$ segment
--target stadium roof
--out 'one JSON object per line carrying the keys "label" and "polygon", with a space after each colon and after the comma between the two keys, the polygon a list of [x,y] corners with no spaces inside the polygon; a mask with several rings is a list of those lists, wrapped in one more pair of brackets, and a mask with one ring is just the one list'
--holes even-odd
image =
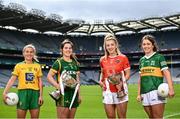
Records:
{"label": "stadium roof", "polygon": [[5,6],[0,3],[0,26],[3,27],[8,26],[12,26],[18,29],[19,30],[29,29],[33,29],[38,31],[42,33],[49,31],[59,32],[65,35],[70,34],[82,34],[89,35],[101,33],[108,33],[108,32],[116,34],[131,33],[136,33],[154,31],[159,31],[169,29],[179,29],[180,27],[180,14],[178,14],[162,17],[147,18],[145,19],[128,21],[118,22],[114,23],[113,21],[105,21],[105,23],[101,22],[102,21],[97,21],[93,24],[88,24],[87,22],[86,24],[84,20],[75,19],[71,19],[63,21],[61,16],[57,14],[50,14],[49,16],[45,16],[45,12],[41,10],[37,9],[32,9],[28,12],[25,7],[19,4],[15,3],[10,3],[9,5]]}

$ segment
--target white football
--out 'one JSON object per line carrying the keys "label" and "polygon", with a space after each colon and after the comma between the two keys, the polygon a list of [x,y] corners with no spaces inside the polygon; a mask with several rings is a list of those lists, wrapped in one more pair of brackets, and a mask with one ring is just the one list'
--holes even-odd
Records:
{"label": "white football", "polygon": [[12,106],[17,105],[17,104],[19,100],[18,95],[16,93],[10,92],[12,93],[8,93],[7,96],[6,101],[7,105],[8,105]]}
{"label": "white football", "polygon": [[159,96],[166,98],[168,95],[169,91],[169,87],[167,83],[163,83],[161,84],[160,84],[157,91]]}

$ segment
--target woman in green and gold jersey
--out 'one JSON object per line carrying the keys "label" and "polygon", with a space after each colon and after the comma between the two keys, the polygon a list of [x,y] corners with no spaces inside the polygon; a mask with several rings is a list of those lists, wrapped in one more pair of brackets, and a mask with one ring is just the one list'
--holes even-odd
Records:
{"label": "woman in green and gold jersey", "polygon": [[[78,84],[80,83],[79,76],[80,72],[79,68],[79,64],[74,54],[73,53],[73,44],[70,40],[66,39],[61,43],[60,48],[60,49],[62,53],[62,57],[58,58],[53,64],[48,74],[47,78],[50,83],[61,93],[59,99],[55,100],[56,104],[57,116],[57,118],[74,118],[78,106],[81,101],[79,89],[79,87],[77,87],[78,91],[76,96],[75,94],[75,100],[72,102],[73,96],[74,98],[75,90],[76,88],[72,86],[72,87],[65,86],[61,85],[61,81],[65,81],[62,79],[67,79],[66,81],[70,83],[75,82],[72,80],[67,80],[70,79],[75,79]],[[56,76],[56,79],[54,79],[54,76]],[[64,91],[62,93],[62,87]],[[71,102],[72,104],[72,108],[70,108],[71,106]]]}
{"label": "woman in green and gold jersey", "polygon": [[144,109],[147,114],[149,118],[163,118],[164,109],[165,109],[166,98],[160,97],[157,93],[158,86],[162,83],[163,83],[163,78],[165,77],[167,81],[169,88],[169,96],[170,98],[174,96],[174,92],[173,83],[171,77],[171,75],[166,62],[164,56],[158,53],[157,52],[158,49],[156,41],[153,35],[146,35],[142,38],[141,43],[141,47],[145,54],[140,60],[139,66],[140,74],[140,78],[138,82],[138,94],[137,99],[138,101],[142,101],[142,105],[144,106]]}
{"label": "woman in green and gold jersey", "polygon": [[4,103],[7,97],[7,93],[14,83],[17,78],[18,80],[18,93],[19,101],[17,105],[17,118],[25,118],[28,109],[30,112],[31,118],[39,118],[39,114],[40,108],[39,108],[43,103],[43,95],[42,97],[43,90],[43,86],[41,78],[42,76],[42,72],[40,64],[36,63],[38,62],[36,54],[36,50],[34,46],[31,44],[24,46],[23,51],[24,61],[21,62],[15,65],[12,75],[7,84],[4,90],[3,95]]}

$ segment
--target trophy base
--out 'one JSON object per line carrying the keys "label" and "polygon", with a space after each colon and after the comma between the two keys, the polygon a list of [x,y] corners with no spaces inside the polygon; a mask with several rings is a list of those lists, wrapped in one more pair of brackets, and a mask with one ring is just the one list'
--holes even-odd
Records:
{"label": "trophy base", "polygon": [[50,98],[53,98],[54,100],[58,100],[60,97],[60,91],[56,91],[58,90],[54,91],[48,94],[52,97]]}
{"label": "trophy base", "polygon": [[126,94],[125,95],[124,91],[120,91],[118,92],[117,93],[117,98],[123,98]]}

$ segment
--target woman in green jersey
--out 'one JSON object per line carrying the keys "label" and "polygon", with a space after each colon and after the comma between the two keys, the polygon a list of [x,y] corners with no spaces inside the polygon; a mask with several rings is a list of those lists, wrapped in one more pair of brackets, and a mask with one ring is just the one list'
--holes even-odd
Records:
{"label": "woman in green jersey", "polygon": [[[57,113],[57,117],[60,118],[74,118],[77,108],[78,107],[81,100],[80,96],[79,87],[76,86],[80,84],[79,75],[80,74],[79,65],[75,56],[73,53],[73,44],[70,40],[66,39],[61,43],[60,48],[60,49],[62,53],[62,57],[58,58],[53,64],[48,74],[47,78],[50,83],[58,90],[60,91],[60,98],[56,100],[56,104],[57,108],[56,107]],[[65,80],[70,82],[74,80],[68,80],[69,79],[75,79],[76,81],[76,85],[74,86],[66,85],[66,87],[64,82]],[[77,95],[74,96],[76,96],[73,102],[73,104],[72,101],[73,98],[75,93],[75,89],[78,89]],[[62,81],[64,84],[64,85],[60,85],[61,83]],[[71,102],[72,104],[72,109],[71,107],[70,109]],[[54,76],[56,76],[56,80],[55,81]],[[63,87],[63,92],[62,90]],[[72,84],[73,85],[73,83]]]}
{"label": "woman in green jersey", "polygon": [[24,46],[23,51],[24,61],[21,62],[15,65],[12,75],[7,84],[5,89],[4,90],[3,95],[4,103],[7,97],[7,93],[8,93],[10,88],[14,83],[17,78],[18,80],[18,93],[19,101],[17,105],[17,118],[25,118],[26,116],[27,111],[29,110],[32,119],[33,118],[39,118],[39,114],[40,108],[39,108],[43,103],[43,99],[42,95],[43,91],[43,86],[41,76],[42,78],[42,72],[40,64],[36,63],[38,62],[36,54],[36,50],[34,46],[31,44]]}
{"label": "woman in green jersey", "polygon": [[174,92],[173,83],[171,77],[171,75],[164,57],[161,54],[157,53],[158,48],[157,45],[155,38],[151,35],[146,35],[142,38],[141,43],[141,47],[145,54],[140,60],[139,66],[140,74],[140,78],[138,82],[138,94],[137,99],[138,101],[142,101],[142,105],[144,106],[144,109],[147,114],[149,118],[163,118],[164,109],[165,109],[166,98],[160,97],[157,93],[158,86],[162,83],[163,83],[163,78],[165,77],[167,81],[169,88],[169,94],[168,94],[170,98],[174,96]]}

